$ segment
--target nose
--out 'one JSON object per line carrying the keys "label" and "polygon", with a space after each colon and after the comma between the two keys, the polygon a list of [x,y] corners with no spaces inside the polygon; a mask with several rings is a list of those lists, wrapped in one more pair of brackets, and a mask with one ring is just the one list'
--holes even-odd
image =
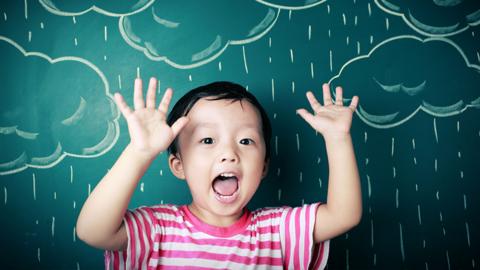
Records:
{"label": "nose", "polygon": [[239,158],[234,147],[230,145],[225,145],[220,155],[220,158],[219,158],[222,163],[227,162],[232,162],[234,163],[239,161]]}
{"label": "nose", "polygon": [[232,156],[231,157],[225,156],[223,158],[222,156],[221,162],[236,162],[237,160],[237,158]]}

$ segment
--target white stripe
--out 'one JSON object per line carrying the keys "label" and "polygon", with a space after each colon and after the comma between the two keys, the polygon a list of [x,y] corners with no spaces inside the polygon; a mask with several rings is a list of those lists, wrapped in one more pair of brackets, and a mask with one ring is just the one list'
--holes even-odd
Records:
{"label": "white stripe", "polygon": [[251,222],[254,223],[248,226],[247,226],[246,230],[249,231],[258,231],[259,228],[268,228],[274,226],[276,226],[280,224],[280,217],[281,219],[280,215],[278,218],[263,220],[261,221]]}
{"label": "white stripe", "polygon": [[[120,252],[119,253],[119,269],[121,270],[125,270],[125,262],[123,258],[123,255],[124,251]],[[113,266],[114,268],[114,265]]]}
{"label": "white stripe", "polygon": [[327,240],[323,242],[324,248],[323,246],[323,251],[322,260],[320,264],[318,269],[324,269],[326,266],[329,254],[329,248],[330,240]]}
{"label": "white stripe", "polygon": [[167,221],[177,221],[175,222],[180,223],[184,220],[183,219],[181,216],[177,216],[172,214],[161,213],[159,212],[155,212],[154,215],[157,219]]}
{"label": "white stripe", "polygon": [[[164,266],[177,266],[184,267],[187,265],[191,267],[195,266],[200,267],[204,267],[212,269],[226,269],[224,268],[231,269],[283,269],[282,266],[258,265],[253,264],[249,265],[245,265],[245,264],[226,261],[221,261],[204,259],[194,258],[161,258],[161,264]],[[158,266],[158,260],[152,260],[149,266]]]}
{"label": "white stripe", "polygon": [[285,210],[282,214],[280,225],[280,240],[282,253],[282,257],[285,258],[286,256],[285,254],[286,244],[285,229],[286,231],[285,224],[286,224],[285,219],[287,212],[288,212],[287,209],[283,209]]}
{"label": "white stripe", "polygon": [[159,261],[158,259],[150,259],[149,262],[149,267],[158,267]]}
{"label": "white stripe", "polygon": [[257,256],[264,257],[281,258],[281,254],[280,250],[268,249],[256,249],[252,250],[243,248],[239,248],[238,246],[233,246],[229,247],[216,245],[201,245],[193,243],[164,242],[160,242],[160,250],[182,251],[197,252],[209,252],[209,253],[226,255],[235,254],[239,256],[250,257]]}
{"label": "white stripe", "polygon": [[[150,246],[148,237],[146,233],[147,233],[145,229],[146,227],[143,214],[141,210],[137,211],[133,213],[136,215],[140,222],[142,227],[140,231],[142,232],[141,234],[143,238],[143,242],[145,247],[145,252],[144,257],[142,261],[137,262],[137,266],[141,266],[140,269],[146,269],[147,267],[147,259],[148,255],[150,252]],[[140,249],[137,249],[137,258],[140,259]]]}

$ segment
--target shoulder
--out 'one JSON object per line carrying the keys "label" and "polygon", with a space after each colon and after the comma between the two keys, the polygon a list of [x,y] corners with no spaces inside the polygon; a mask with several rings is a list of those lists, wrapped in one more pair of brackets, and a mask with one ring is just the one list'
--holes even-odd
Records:
{"label": "shoulder", "polygon": [[132,215],[147,217],[154,220],[175,220],[179,217],[184,216],[180,206],[171,204],[158,204],[160,205],[145,206],[141,206],[132,210],[127,211]]}
{"label": "shoulder", "polygon": [[315,219],[316,213],[318,206],[322,203],[305,204],[301,206],[293,207],[289,206],[273,207],[262,208],[254,211],[253,215],[260,219],[270,218],[271,219],[278,219],[282,222],[300,220],[310,220]]}
{"label": "shoulder", "polygon": [[286,211],[290,208],[287,206],[284,206],[280,207],[267,207],[261,208],[254,210],[251,214],[251,218],[252,222],[260,222],[268,220],[272,221],[276,220],[280,220],[285,211]]}

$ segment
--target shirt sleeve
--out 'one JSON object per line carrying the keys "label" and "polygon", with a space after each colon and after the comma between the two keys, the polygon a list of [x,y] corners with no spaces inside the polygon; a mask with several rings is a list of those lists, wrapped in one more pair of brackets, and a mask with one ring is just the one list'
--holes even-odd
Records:
{"label": "shirt sleeve", "polygon": [[313,236],[317,209],[320,203],[315,203],[293,208],[287,206],[282,214],[280,225],[280,238],[282,249],[282,253],[284,260],[284,269],[324,269],[327,262],[329,250],[329,240],[324,241],[315,245]]}
{"label": "shirt sleeve", "polygon": [[123,220],[127,232],[128,240],[127,247],[125,250],[117,251],[105,251],[105,269],[147,269],[149,256],[153,248],[153,242],[155,223],[154,225],[155,219],[152,210],[147,207],[141,207],[132,211],[128,210],[125,214]]}

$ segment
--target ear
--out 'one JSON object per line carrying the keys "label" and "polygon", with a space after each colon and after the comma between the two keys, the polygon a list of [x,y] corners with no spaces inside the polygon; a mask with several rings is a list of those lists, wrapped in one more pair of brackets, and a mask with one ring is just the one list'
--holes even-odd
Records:
{"label": "ear", "polygon": [[262,179],[267,176],[268,172],[269,165],[270,159],[266,159],[264,163],[264,167],[262,173]]}
{"label": "ear", "polygon": [[183,164],[180,158],[178,153],[176,154],[170,154],[168,160],[169,165],[170,169],[175,176],[180,179],[185,179],[185,174],[183,168]]}

